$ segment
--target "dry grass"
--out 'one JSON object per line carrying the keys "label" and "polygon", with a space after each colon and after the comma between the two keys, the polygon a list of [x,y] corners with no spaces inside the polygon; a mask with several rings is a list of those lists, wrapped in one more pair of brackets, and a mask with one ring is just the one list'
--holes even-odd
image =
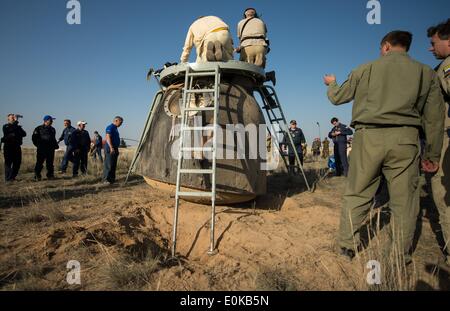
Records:
{"label": "dry grass", "polygon": [[[101,180],[103,169],[103,164],[90,158],[87,175],[75,179],[71,178],[71,162],[68,169],[69,174],[63,177],[57,173],[63,156],[63,152],[56,152],[54,162],[57,179],[50,181],[44,180],[40,182],[33,182],[35,159],[35,150],[31,148],[23,148],[23,157],[21,169],[18,178],[20,182],[6,185],[0,180],[0,196],[5,199],[2,205],[5,212],[2,211],[1,220],[5,221],[2,231],[3,239],[0,243],[0,288],[7,290],[45,290],[65,288],[63,278],[65,271],[65,265],[57,266],[62,280],[57,282],[46,280],[46,276],[51,270],[45,261],[33,254],[34,244],[29,249],[23,249],[20,255],[10,254],[1,248],[9,241],[20,240],[21,228],[26,231],[26,235],[40,243],[51,233],[61,229],[66,231],[70,236],[74,231],[75,222],[79,221],[91,216],[90,203],[84,199],[84,193],[90,193]],[[132,284],[142,284],[141,279],[146,280],[144,271],[154,271],[154,261],[149,260],[146,262],[129,264],[128,259],[118,260],[124,265],[116,264],[117,274],[120,275],[120,271],[131,271],[128,289],[132,288]],[[122,151],[118,162],[117,175],[122,178],[127,172],[135,151],[131,149]],[[99,254],[91,247],[82,244],[73,250],[74,257],[95,261],[95,256]],[[40,255],[47,257],[47,252],[54,252],[46,246],[37,244],[34,251],[39,250],[44,246],[43,251]],[[0,173],[3,180],[4,162],[0,160]],[[111,266],[111,276],[115,271]],[[45,166],[42,174],[45,176]],[[138,277],[141,271],[142,276]]]}
{"label": "dry grass", "polygon": [[[22,150],[22,163],[19,175],[29,173],[34,173],[35,164],[36,160],[36,150],[33,148],[24,147]],[[128,149],[121,149],[121,153],[118,160],[117,173],[122,173],[127,172],[132,160],[134,153],[134,148]],[[101,176],[103,171],[103,165],[98,159],[94,160],[91,156],[88,159],[88,176]],[[62,160],[64,155],[64,151],[58,149],[55,153],[54,167],[56,172],[58,171]],[[0,160],[0,170],[1,174],[4,174],[4,162]],[[71,173],[71,168],[72,164],[69,163],[68,173]],[[44,172],[45,170],[45,164],[44,166]]]}
{"label": "dry grass", "polygon": [[258,271],[255,278],[254,283],[254,290],[259,291],[297,291],[301,289],[304,290],[306,289],[300,287],[299,280],[295,278],[295,271],[290,271],[285,268],[277,267],[261,267]]}
{"label": "dry grass", "polygon": [[16,222],[19,224],[27,224],[44,222],[48,222],[53,225],[60,222],[71,220],[75,220],[75,216],[69,216],[59,209],[53,204],[45,205],[40,205],[34,204],[25,208],[18,209],[15,213]]}
{"label": "dry grass", "polygon": [[144,257],[137,258],[129,254],[122,253],[115,257],[109,259],[108,264],[103,267],[101,273],[105,282],[104,286],[111,290],[141,290],[143,287],[148,288],[152,286],[152,280],[153,274],[157,271],[160,266],[160,261],[159,257],[154,257],[152,253],[148,252]]}
{"label": "dry grass", "polygon": [[[367,223],[367,239],[368,237],[367,247],[355,257],[354,261],[361,269],[361,277],[359,277],[360,282],[355,284],[358,290],[385,291],[410,291],[415,289],[418,279],[418,271],[417,273],[415,262],[406,258],[400,240],[400,236],[392,223],[389,224],[383,228],[380,226],[382,210],[378,208],[374,213],[374,215],[370,214]],[[377,261],[380,265],[381,275],[380,284],[369,284],[367,281],[367,276],[372,268],[367,264],[373,260]],[[375,222],[370,221],[375,214]]]}
{"label": "dry grass", "polygon": [[16,223],[24,225],[36,223],[47,222],[52,225],[61,222],[78,219],[75,216],[66,214],[63,210],[64,206],[55,202],[45,190],[42,192],[28,186],[20,195],[24,198],[27,198],[30,203],[26,206],[22,206],[21,208],[17,208],[12,211],[12,219],[14,219]]}
{"label": "dry grass", "polygon": [[[90,160],[88,174],[75,179],[65,176],[52,181],[32,182],[35,157],[33,149],[25,149],[23,165],[19,177],[23,181],[6,186],[0,185],[0,194],[5,200],[0,209],[0,289],[27,290],[80,289],[139,290],[232,289],[249,288],[255,290],[284,291],[334,289],[343,290],[414,290],[419,279],[418,269],[423,273],[423,268],[416,262],[406,267],[397,243],[391,243],[388,227],[381,228],[375,224],[368,227],[376,233],[369,236],[368,247],[349,264],[330,250],[336,230],[335,225],[326,225],[315,213],[335,219],[339,211],[340,188],[346,179],[341,178],[326,178],[317,183],[317,191],[313,194],[294,188],[289,200],[303,207],[298,209],[294,203],[288,210],[281,208],[286,197],[286,185],[290,186],[283,174],[274,177],[269,191],[273,192],[274,202],[280,201],[276,208],[260,211],[255,203],[233,209],[237,213],[269,213],[264,222],[286,221],[288,228],[291,223],[286,218],[286,212],[298,226],[313,223],[312,231],[320,240],[311,241],[311,245],[298,243],[293,246],[300,252],[294,250],[275,256],[268,247],[266,256],[259,256],[251,246],[243,245],[248,248],[248,254],[233,253],[231,247],[239,244],[228,237],[235,237],[245,239],[244,235],[259,229],[262,235],[268,227],[262,222],[247,222],[244,229],[239,221],[235,221],[220,244],[221,251],[216,259],[194,257],[180,264],[181,273],[167,265],[162,251],[156,248],[151,250],[150,243],[144,243],[142,238],[149,238],[167,251],[163,240],[170,240],[169,219],[164,208],[172,206],[174,198],[144,186],[123,186],[104,187],[98,184],[102,175],[102,163]],[[72,259],[80,260],[82,267],[82,285],[75,288],[65,284],[66,262]],[[369,269],[365,266],[369,260],[378,260],[381,265],[381,285],[367,285],[366,279]],[[119,182],[124,179],[133,156],[133,152],[123,151],[119,157],[118,172]],[[307,158],[307,173],[311,181],[316,181],[323,175],[324,161],[312,162]],[[439,287],[438,281],[439,271],[432,271],[433,275],[424,281],[435,289]],[[230,257],[239,261],[239,269],[228,263]],[[121,226],[120,218],[130,219],[128,226]],[[63,154],[57,153],[55,167],[60,163]],[[210,263],[215,261],[225,264],[220,269]],[[292,242],[300,231],[293,230]],[[274,233],[274,239],[284,235]],[[110,234],[114,238],[107,244]],[[208,283],[207,278],[212,278],[214,282]],[[0,161],[1,172],[4,161]],[[309,210],[310,205],[318,208]],[[315,247],[313,251],[304,250]]]}
{"label": "dry grass", "polygon": [[36,291],[34,290],[50,290],[49,285],[45,279],[45,275],[51,268],[45,265],[43,266],[39,264],[39,260],[33,255],[27,258],[26,256],[14,254],[3,260],[0,270],[0,285],[2,289],[9,290]]}

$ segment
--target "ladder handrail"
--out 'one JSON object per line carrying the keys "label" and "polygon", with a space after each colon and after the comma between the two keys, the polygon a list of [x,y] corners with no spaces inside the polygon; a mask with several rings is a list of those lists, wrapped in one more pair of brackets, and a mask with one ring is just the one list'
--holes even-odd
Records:
{"label": "ladder handrail", "polygon": [[[294,152],[297,164],[300,169],[306,185],[308,190],[311,191],[311,189],[308,182],[302,165],[297,151],[294,144],[292,136],[287,126],[287,122],[283,111],[277,95],[275,89],[271,86],[267,85],[263,85],[258,88],[260,94],[264,101],[264,109],[272,125],[272,120],[277,120],[280,118],[276,118],[275,112],[272,110],[277,109],[280,111],[282,121],[284,122],[283,127],[278,120],[277,122],[285,133],[283,134],[288,136],[290,146]],[[274,97],[276,105],[273,109],[269,104],[266,96],[262,88],[266,88],[266,90],[269,90],[273,93],[269,95]],[[277,141],[278,149],[282,151],[279,145],[278,140],[278,136],[274,135]],[[280,152],[284,161],[285,165],[287,166],[287,162],[284,158],[283,153]],[[273,114],[274,118],[272,119],[270,116],[269,110]]]}
{"label": "ladder handrail", "polygon": [[220,103],[219,99],[220,93],[220,82],[219,66],[217,63],[215,70],[215,83],[214,87],[215,91],[214,96],[214,111],[213,124],[214,128],[213,133],[213,146],[212,169],[213,169],[211,191],[212,191],[211,204],[211,217],[210,240],[210,248],[208,253],[213,256],[215,248],[215,211],[216,189],[216,169],[217,161],[216,163],[217,149],[217,128],[219,113],[219,107]]}
{"label": "ladder handrail", "polygon": [[[179,173],[181,169],[182,165],[183,149],[183,142],[184,134],[183,129],[186,116],[185,109],[187,101],[186,99],[189,94],[189,100],[191,95],[184,91],[183,90],[182,99],[182,107],[180,107],[181,114],[182,116],[181,120],[180,133],[180,138],[178,154],[177,172],[176,183],[175,204],[173,225],[172,240],[172,257],[175,257],[176,251],[176,246],[177,226],[178,222],[179,200],[179,188],[181,176]],[[189,81],[189,76],[190,66],[186,66],[184,89],[187,89]]]}

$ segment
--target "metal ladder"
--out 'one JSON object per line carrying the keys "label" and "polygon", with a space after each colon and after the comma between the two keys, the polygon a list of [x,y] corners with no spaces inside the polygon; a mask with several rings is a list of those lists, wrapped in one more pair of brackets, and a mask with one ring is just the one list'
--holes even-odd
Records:
{"label": "metal ladder", "polygon": [[288,137],[289,148],[292,148],[294,151],[296,162],[300,170],[306,184],[308,191],[312,191],[310,187],[303,169],[299,156],[295,147],[291,133],[288,129],[287,122],[280,103],[274,88],[268,85],[261,85],[258,90],[263,100],[263,108],[271,125],[277,124],[280,130],[275,133],[270,133],[275,139],[277,147],[286,167],[289,173],[289,165],[286,159],[283,155],[284,153],[280,146],[280,142],[278,136],[279,133],[283,134],[283,137]]}
{"label": "metal ladder", "polygon": [[[218,121],[220,88],[220,79],[221,77],[219,65],[217,63],[214,69],[197,71],[192,70],[188,64],[186,68],[185,81],[182,98],[181,115],[180,142],[178,154],[178,159],[175,200],[175,205],[172,238],[172,257],[175,257],[176,253],[177,232],[180,197],[204,197],[211,198],[211,218],[209,255],[216,255],[214,234],[215,228],[215,212],[216,190],[216,165],[217,137],[216,133]],[[211,191],[185,192],[181,192],[181,176],[184,174],[207,174],[211,175]],[[184,152],[206,152],[212,152],[212,164],[210,169],[183,169],[184,156]],[[202,131],[207,130],[212,131],[213,139],[213,147],[190,147],[191,137],[189,134],[189,146],[186,148],[185,133],[195,131]],[[205,111],[213,111],[213,126],[189,126],[189,112],[203,112]],[[213,94],[213,98],[214,106],[204,107],[189,107],[191,96],[201,93],[208,93]],[[193,89],[193,83],[195,77],[214,77],[214,87],[211,89]]]}

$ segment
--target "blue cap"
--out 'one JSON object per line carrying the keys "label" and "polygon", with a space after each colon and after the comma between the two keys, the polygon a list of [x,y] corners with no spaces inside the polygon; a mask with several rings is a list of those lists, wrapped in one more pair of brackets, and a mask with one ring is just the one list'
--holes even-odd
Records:
{"label": "blue cap", "polygon": [[45,115],[43,119],[45,121],[54,120],[56,119],[52,117],[49,115]]}

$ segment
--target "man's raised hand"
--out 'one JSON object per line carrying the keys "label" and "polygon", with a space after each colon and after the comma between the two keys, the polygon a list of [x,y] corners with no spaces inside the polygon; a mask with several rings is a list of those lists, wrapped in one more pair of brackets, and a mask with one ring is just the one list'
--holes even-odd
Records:
{"label": "man's raised hand", "polygon": [[334,82],[336,82],[336,78],[335,75],[332,74],[328,75],[328,74],[324,76],[324,82],[326,86],[327,84],[327,86]]}

